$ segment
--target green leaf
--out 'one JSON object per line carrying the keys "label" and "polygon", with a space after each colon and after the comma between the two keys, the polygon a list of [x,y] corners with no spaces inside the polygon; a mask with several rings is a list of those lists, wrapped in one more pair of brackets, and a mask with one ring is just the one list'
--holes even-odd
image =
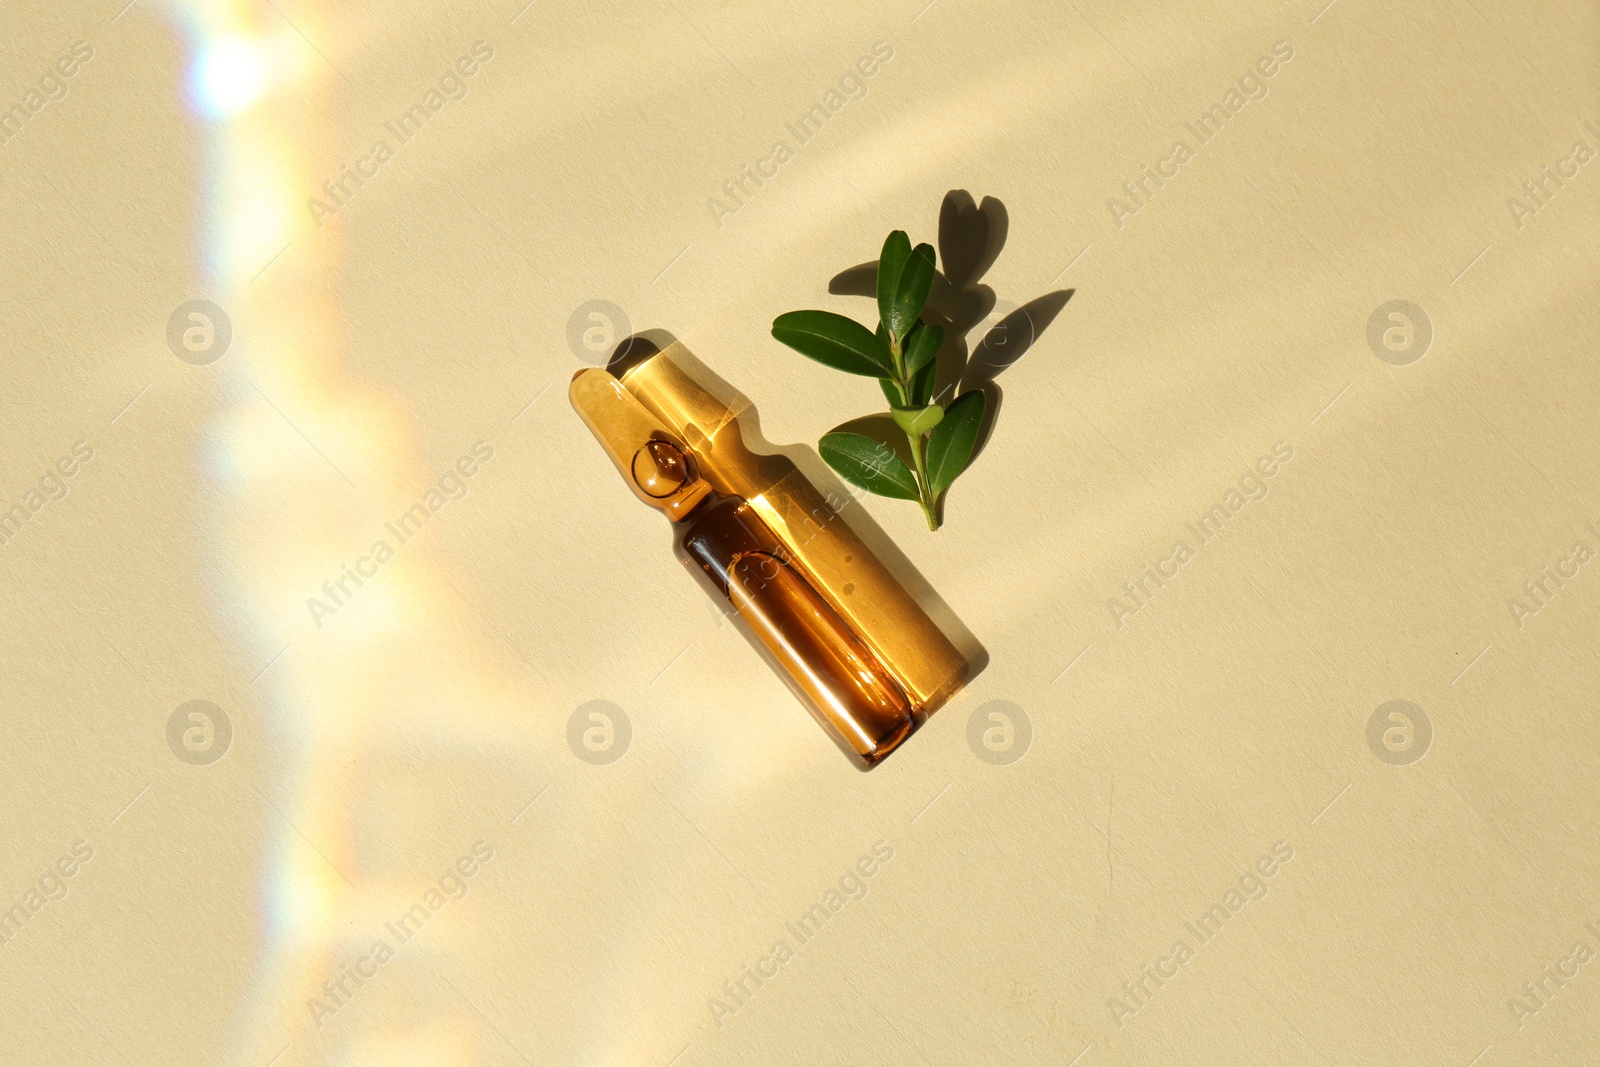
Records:
{"label": "green leaf", "polygon": [[930,361],[923,368],[911,381],[911,404],[918,406],[924,406],[931,402],[937,375],[937,362]]}
{"label": "green leaf", "polygon": [[913,249],[900,274],[890,312],[885,321],[893,337],[904,339],[917,321],[925,305],[930,291],[935,270],[935,252],[930,244],[919,244]]}
{"label": "green leaf", "polygon": [[928,442],[926,456],[927,473],[934,497],[943,492],[965,468],[970,459],[983,418],[985,406],[985,394],[980,390],[970,390],[954,401],[947,410],[944,418],[931,434]]}
{"label": "green leaf", "polygon": [[808,310],[785,313],[773,321],[772,333],[775,338],[813,360],[849,373],[877,377],[893,374],[893,368],[887,353],[872,333],[859,323],[842,315],[824,311]]}
{"label": "green leaf", "polygon": [[936,325],[920,324],[913,329],[907,341],[904,352],[904,362],[906,374],[914,377],[917,372],[934,359],[943,343],[945,335],[944,329]]}
{"label": "green leaf", "polygon": [[855,433],[834,431],[823,436],[819,442],[819,453],[832,469],[852,484],[878,495],[913,500],[919,496],[914,476],[905,463],[890,449],[880,442]]}
{"label": "green leaf", "polygon": [[882,321],[888,322],[903,269],[911,254],[911,244],[905,231],[895,230],[889,234],[884,243],[878,264],[877,283],[877,298]]}
{"label": "green leaf", "polygon": [[911,436],[920,436],[937,426],[944,417],[944,409],[937,404],[923,407],[894,406],[891,413],[896,424],[906,433]]}

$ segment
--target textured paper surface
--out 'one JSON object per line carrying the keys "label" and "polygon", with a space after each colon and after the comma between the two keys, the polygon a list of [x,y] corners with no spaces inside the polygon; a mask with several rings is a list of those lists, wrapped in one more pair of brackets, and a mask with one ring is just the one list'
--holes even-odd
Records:
{"label": "textured paper surface", "polygon": [[[1570,1064],[1600,1058],[1596,651],[1600,596],[1597,9],[1582,2],[866,3],[846,6],[477,2],[395,5],[12,1],[0,16],[0,107],[19,105],[0,150],[3,508],[19,507],[0,552],[4,751],[0,974],[9,1064],[569,1064]],[[871,260],[891,227],[931,242],[951,190],[1004,203],[1007,242],[982,280],[1001,312],[1070,289],[1069,302],[1011,368],[993,435],[932,535],[912,504],[868,498],[864,507],[985,646],[990,666],[878,771],[856,773],[671,558],[667,526],[628,495],[562,395],[586,348],[627,332],[584,306],[607,300],[637,329],[667,330],[753,402],[766,440],[799,445],[879,404],[874,385],[813,365],[769,338],[776,313],[815,306],[869,318],[871,302],[826,291],[832,275]],[[827,118],[804,144],[791,128],[815,104]]]}

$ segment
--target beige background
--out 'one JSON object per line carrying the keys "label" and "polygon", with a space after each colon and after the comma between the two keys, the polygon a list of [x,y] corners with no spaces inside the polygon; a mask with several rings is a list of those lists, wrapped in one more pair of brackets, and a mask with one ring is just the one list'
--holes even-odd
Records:
{"label": "beige background", "polygon": [[[551,0],[362,5],[10,0],[0,12],[0,106],[23,96],[77,39],[96,54],[0,153],[3,500],[9,509],[79,440],[95,454],[0,552],[4,696],[0,903],[28,913],[0,953],[8,1063],[304,1064],[1209,1063],[1573,1064],[1600,1059],[1600,961],[1579,967],[1536,1013],[1523,985],[1599,939],[1596,775],[1600,563],[1590,562],[1520,627],[1506,603],[1580,542],[1600,549],[1596,161],[1519,226],[1506,202],[1581,143],[1600,151],[1600,13],[1592,3],[1495,0],[1124,3],[606,4]],[[813,305],[867,317],[867,302],[826,293],[833,273],[871,259],[891,226],[928,241],[951,189],[1004,202],[1010,239],[983,282],[1012,306],[1061,288],[1075,296],[1002,384],[1004,410],[936,535],[904,501],[862,504],[984,643],[991,666],[877,772],[855,772],[671,560],[665,524],[625,494],[561,394],[580,361],[564,342],[569,315],[594,298],[621,305],[635,328],[668,329],[756,404],[768,440],[801,444],[875,405],[874,390],[782,350],[766,332],[774,314]],[[1143,608],[1118,626],[1107,605],[1280,440],[1294,459]],[[305,205],[481,39],[494,58],[320,228]],[[314,622],[306,605],[479,440],[495,457],[335,614]],[[746,205],[717,223],[707,203],[880,40],[895,55]],[[717,1022],[710,1004],[881,840],[894,857],[736,1013]],[[1134,1014],[1109,1005],[1280,841],[1294,857]],[[173,309],[200,297],[226,310],[233,345],[206,367],[180,362],[165,339]],[[633,739],[620,761],[591,767],[568,750],[568,717],[596,698],[625,709]],[[1394,367],[1367,346],[1368,317],[1396,298],[1421,306],[1435,335],[1421,361]],[[168,716],[189,699],[214,701],[234,730],[222,759],[192,766],[167,747]],[[1368,718],[1394,698],[1422,708],[1434,734],[1423,759],[1393,766],[1368,747]],[[1032,725],[1024,757],[995,767],[968,748],[968,718],[993,699],[1013,702]],[[1280,41],[1295,55],[1209,144],[1184,131]],[[385,930],[480,840],[495,854],[405,946]],[[1106,202],[1183,138],[1195,157],[1120,228]],[[381,937],[395,954],[331,1016],[306,1004]],[[25,895],[81,839],[94,855],[34,914]]]}

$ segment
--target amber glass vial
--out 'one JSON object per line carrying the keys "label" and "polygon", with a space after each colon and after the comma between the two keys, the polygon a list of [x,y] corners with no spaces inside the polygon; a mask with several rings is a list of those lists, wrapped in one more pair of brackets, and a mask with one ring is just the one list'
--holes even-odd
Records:
{"label": "amber glass vial", "polygon": [[786,548],[820,594],[876,656],[910,700],[919,724],[967,682],[972,665],[905,583],[919,578],[894,573],[838,512],[847,498],[827,497],[785,456],[755,451],[746,443],[740,416],[749,403],[699,364],[680,341],[644,357],[622,361],[614,368],[622,384],[665,429],[695,451],[701,474],[717,492],[744,498]]}
{"label": "amber glass vial", "polygon": [[695,451],[672,433],[608,372],[592,368],[576,375],[569,390],[572,402],[638,498],[663,512],[676,526],[676,547],[717,597],[725,599],[755,645],[837,744],[861,766],[869,769],[895,749],[917,727],[913,702],[871,648],[823,595],[790,550],[744,497],[718,492],[703,475]]}
{"label": "amber glass vial", "polygon": [[743,498],[712,494],[679,525],[678,550],[704,573],[718,593],[726,597],[772,663],[784,676],[817,720],[852,754],[868,765],[874,764],[900,744],[915,726],[910,703],[871,651],[815,589],[768,527]]}

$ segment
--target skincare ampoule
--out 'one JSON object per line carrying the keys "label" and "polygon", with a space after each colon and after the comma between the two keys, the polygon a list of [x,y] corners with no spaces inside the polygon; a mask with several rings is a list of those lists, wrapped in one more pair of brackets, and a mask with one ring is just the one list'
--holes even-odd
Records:
{"label": "skincare ampoule", "polygon": [[664,513],[675,525],[675,547],[716,595],[725,599],[758,648],[832,737],[863,766],[871,767],[891,752],[916,728],[911,702],[871,649],[817,590],[793,554],[743,497],[717,492],[700,473],[694,451],[670,433],[610,374],[602,369],[580,371],[570,389],[572,402],[638,497]]}
{"label": "skincare ampoule", "polygon": [[[695,455],[698,472],[718,493],[743,498],[788,551],[812,587],[871,652],[907,698],[919,726],[966,684],[983,653],[974,636],[966,633],[960,648],[950,635],[964,629],[905,559],[891,567],[882,553],[895,551],[885,537],[871,544],[843,513],[847,493],[826,494],[784,453],[751,448],[741,414],[750,410],[749,401],[699,363],[681,342],[673,341],[664,349],[631,349],[607,368],[674,439],[686,443]],[[870,525],[864,508],[853,511]],[[939,622],[929,609],[941,611]]]}

